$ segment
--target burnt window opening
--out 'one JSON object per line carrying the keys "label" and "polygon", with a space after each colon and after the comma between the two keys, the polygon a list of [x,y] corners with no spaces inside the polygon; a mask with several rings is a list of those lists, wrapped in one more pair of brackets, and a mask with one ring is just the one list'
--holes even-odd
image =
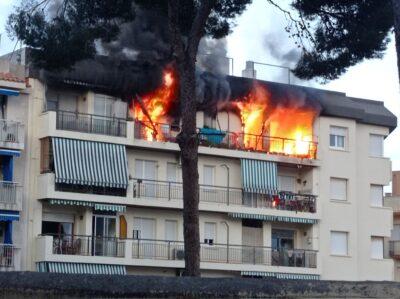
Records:
{"label": "burnt window opening", "polygon": [[49,173],[54,172],[54,156],[53,151],[52,142],[51,138],[42,138],[44,139],[40,139],[40,173]]}
{"label": "burnt window opening", "polygon": [[6,110],[7,106],[8,98],[6,95],[2,95],[0,98],[0,103],[1,115],[1,119],[6,119]]}

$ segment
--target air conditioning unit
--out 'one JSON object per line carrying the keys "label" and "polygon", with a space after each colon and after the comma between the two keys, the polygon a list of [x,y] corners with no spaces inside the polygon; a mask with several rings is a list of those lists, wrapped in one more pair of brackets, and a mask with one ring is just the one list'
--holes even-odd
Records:
{"label": "air conditioning unit", "polygon": [[185,255],[185,253],[183,249],[175,249],[175,255],[174,253],[175,259],[179,260],[183,260]]}

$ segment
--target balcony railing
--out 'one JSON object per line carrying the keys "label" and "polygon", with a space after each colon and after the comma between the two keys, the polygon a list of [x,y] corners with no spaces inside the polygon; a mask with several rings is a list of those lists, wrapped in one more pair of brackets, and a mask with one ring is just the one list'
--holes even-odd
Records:
{"label": "balcony railing", "polygon": [[124,257],[125,253],[125,243],[124,241],[114,237],[93,236],[75,235],[53,235],[53,254],[72,255],[96,256],[119,257]]}
{"label": "balcony railing", "polygon": [[13,121],[7,120],[0,120],[0,142],[13,143],[22,143],[23,141],[23,126],[21,123]]}
{"label": "balcony railing", "polygon": [[[239,132],[230,132],[204,128],[198,130],[198,134],[199,144],[203,146],[250,151],[261,152],[272,154],[287,155],[295,157],[316,159],[317,143],[313,141],[299,141],[294,139],[261,135],[246,134]],[[176,137],[180,130],[179,126],[173,126],[166,124],[156,123],[152,124],[149,122],[135,121],[135,138],[153,141],[176,142]],[[155,129],[157,134],[153,135]]]}
{"label": "balcony railing", "polygon": [[19,193],[19,185],[16,183],[12,182],[0,181],[0,204],[16,204],[17,202],[17,197]]}
{"label": "balcony railing", "polygon": [[0,267],[5,267],[7,268],[14,267],[15,255],[15,248],[13,245],[7,244],[0,244]]}
{"label": "balcony railing", "polygon": [[[204,185],[199,185],[199,198],[201,202],[215,203],[229,205],[234,205],[258,208],[264,208],[314,213],[316,212],[316,195],[298,194],[282,191],[276,195],[245,192],[240,188]],[[167,200],[181,200],[183,197],[183,188],[182,183],[141,179],[134,179],[134,187],[133,194],[135,198],[153,198]]]}
{"label": "balcony railing", "polygon": [[127,123],[125,119],[119,118],[109,117],[98,115],[65,111],[57,110],[57,114],[56,127],[59,130],[65,130],[81,132],[87,133],[98,134],[113,136],[126,137],[127,135]]}
{"label": "balcony railing", "polygon": [[[316,268],[317,252],[312,250],[297,249],[285,250],[276,250],[269,247],[219,244],[206,244],[202,243],[200,249],[200,262],[240,264],[248,264],[274,266],[298,267],[309,268]],[[132,251],[133,258],[142,259],[171,260],[184,260],[184,246],[183,242],[176,241],[150,240],[140,239],[138,240],[133,240]]]}
{"label": "balcony railing", "polygon": [[391,240],[393,241],[389,241],[389,256],[394,259],[399,259],[400,261],[400,240]]}

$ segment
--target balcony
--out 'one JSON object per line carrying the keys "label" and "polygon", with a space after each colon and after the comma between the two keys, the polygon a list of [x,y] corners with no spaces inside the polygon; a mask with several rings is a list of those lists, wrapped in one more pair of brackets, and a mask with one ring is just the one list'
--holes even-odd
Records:
{"label": "balcony", "polygon": [[[199,185],[199,197],[200,203],[214,203],[223,205],[256,208],[261,208],[299,212],[312,213],[316,213],[316,195],[298,194],[283,191],[275,195],[244,192],[242,188],[225,187],[219,186]],[[164,200],[182,200],[183,196],[183,188],[182,183],[139,179],[134,179],[133,197],[138,198],[152,198]]]}
{"label": "balcony", "polygon": [[16,248],[12,245],[8,244],[0,244],[0,269],[4,270],[7,269],[11,269],[15,267],[16,252]]}
{"label": "balcony", "polygon": [[73,131],[85,133],[106,135],[110,136],[125,137],[127,136],[127,123],[126,119],[102,116],[98,115],[65,111],[58,110],[56,111],[57,115],[56,122],[56,130],[62,130]]}
{"label": "balcony", "polygon": [[8,209],[17,210],[21,208],[20,205],[21,188],[19,184],[14,182],[12,182],[0,181],[0,206],[4,209]]}
{"label": "balcony", "polygon": [[[37,261],[61,261],[93,263],[102,263],[149,266],[154,267],[164,267],[182,268],[184,260],[184,243],[180,241],[174,241],[139,239],[122,239],[106,237],[99,237],[72,235],[55,236],[43,235],[38,238],[37,247],[38,251]],[[281,250],[276,250],[269,247],[219,244],[206,244],[202,243],[200,249],[201,269],[227,270],[231,271],[262,270],[267,271],[266,266],[270,266],[281,271],[288,271],[292,268],[317,269],[317,251],[301,249]],[[286,268],[275,268],[277,267],[288,267]]]}
{"label": "balcony", "polygon": [[[257,135],[233,132],[214,130],[216,129],[198,128],[198,138],[200,146],[256,152],[300,158],[316,159],[317,149],[317,143],[313,141],[300,141],[288,138],[274,137],[266,135]],[[165,142],[176,142],[176,138],[180,130],[179,126],[157,123],[153,124],[148,122],[135,121],[135,126],[134,135],[136,139]],[[157,134],[152,133],[157,132]]]}
{"label": "balcony", "polygon": [[24,125],[18,122],[7,120],[0,120],[0,147],[3,148],[14,149],[19,150],[23,150],[24,146]]}

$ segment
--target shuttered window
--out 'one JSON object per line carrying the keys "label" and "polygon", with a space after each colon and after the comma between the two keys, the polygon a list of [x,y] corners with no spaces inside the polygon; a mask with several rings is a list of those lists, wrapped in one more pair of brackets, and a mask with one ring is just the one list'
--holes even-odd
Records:
{"label": "shuttered window", "polygon": [[155,238],[156,232],[156,223],[155,219],[135,217],[134,220],[134,230],[138,232],[137,238],[140,239],[148,239],[152,240],[157,238]]}
{"label": "shuttered window", "polygon": [[382,207],[383,205],[383,186],[381,185],[371,185],[370,188],[370,202],[371,206],[376,207]]}
{"label": "shuttered window", "polygon": [[215,241],[214,242],[215,244],[216,238],[216,223],[214,222],[205,222],[204,225],[204,239],[211,240]]}
{"label": "shuttered window", "polygon": [[369,143],[369,155],[372,157],[383,157],[383,152],[384,136],[375,134],[370,134]]}
{"label": "shuttered window", "polygon": [[135,159],[135,177],[138,178],[152,180],[156,180],[157,178],[157,163],[156,161],[142,160],[137,159],[136,161]]}
{"label": "shuttered window", "polygon": [[172,182],[182,182],[181,173],[181,169],[178,165],[177,163],[172,163],[168,162],[167,165],[167,181]]}
{"label": "shuttered window", "polygon": [[347,179],[337,178],[330,178],[330,199],[335,200],[347,201]]}
{"label": "shuttered window", "polygon": [[165,240],[172,241],[176,241],[179,239],[177,238],[178,222],[175,220],[165,220]]}
{"label": "shuttered window", "polygon": [[330,242],[331,252],[332,255],[348,255],[348,233],[346,232],[335,231],[331,231],[331,238]]}
{"label": "shuttered window", "polygon": [[214,185],[215,168],[214,166],[210,166],[204,165],[203,170],[203,184],[208,185]]}
{"label": "shuttered window", "polygon": [[285,176],[281,175],[279,176],[278,177],[278,185],[279,191],[282,191],[295,192],[295,177],[291,176]]}
{"label": "shuttered window", "polygon": [[376,259],[383,259],[384,255],[384,238],[382,237],[378,237],[374,236],[372,237],[371,238],[371,258]]}

